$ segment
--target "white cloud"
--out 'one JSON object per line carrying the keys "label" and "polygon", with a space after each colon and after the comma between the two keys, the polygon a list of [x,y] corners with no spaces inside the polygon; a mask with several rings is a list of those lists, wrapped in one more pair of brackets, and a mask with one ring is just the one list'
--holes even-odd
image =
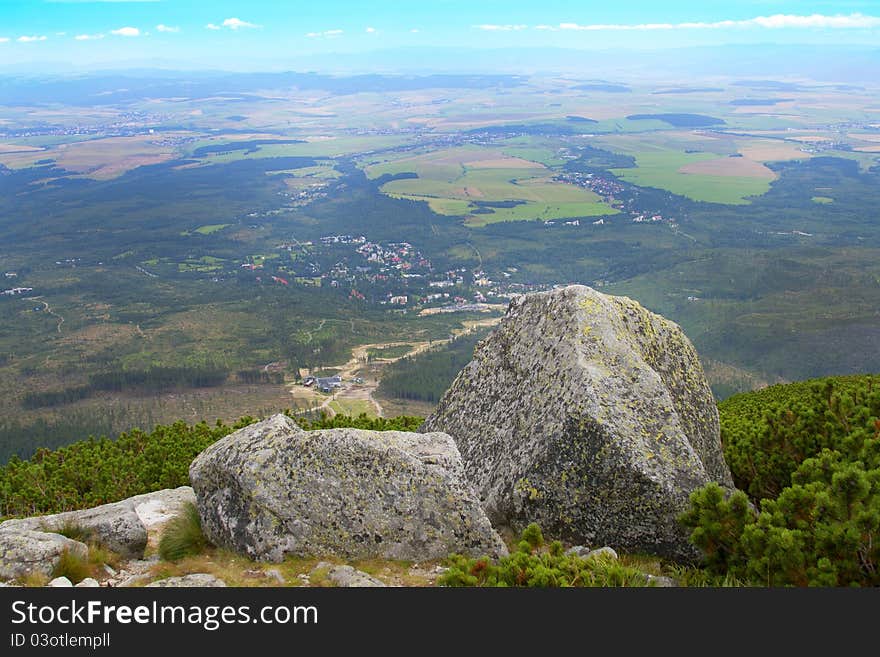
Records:
{"label": "white cloud", "polygon": [[337,37],[343,34],[345,32],[341,29],[333,29],[320,32],[312,32],[306,33],[305,37],[312,38],[323,38],[321,37],[330,38]]}
{"label": "white cloud", "polygon": [[514,24],[482,24],[474,26],[476,28],[485,31],[520,31],[528,28],[528,25]]}
{"label": "white cloud", "polygon": [[176,26],[168,26],[163,24],[159,24],[155,27],[158,32],[173,33],[178,33],[180,30],[180,28]]}
{"label": "white cloud", "polygon": [[222,28],[221,27],[217,25],[212,23],[208,23],[205,27],[206,29],[213,30],[219,30]]}
{"label": "white cloud", "polygon": [[[560,23],[557,29],[580,31],[636,31],[698,29],[762,28],[771,29],[851,29],[858,28],[863,29],[880,28],[880,17],[855,13],[847,15],[825,15],[819,14],[801,15],[778,14],[770,16],[763,16],[742,20],[727,20],[707,22],[657,23],[629,24],[596,24]],[[539,26],[535,29],[554,29],[549,26]]]}
{"label": "white cloud", "polygon": [[543,25],[538,25],[533,28],[537,30],[548,31],[558,31],[556,30],[560,29],[550,25],[542,24]]}
{"label": "white cloud", "polygon": [[409,32],[415,34],[420,32],[421,31],[417,28],[412,28]]}
{"label": "white cloud", "polygon": [[222,23],[222,26],[235,30],[242,28],[258,28],[263,27],[256,24],[241,20],[235,17],[225,19]]}
{"label": "white cloud", "polygon": [[25,43],[43,41],[47,40],[47,37],[42,35],[41,36],[31,35],[23,35],[16,40],[21,43]]}
{"label": "white cloud", "polygon": [[7,37],[0,37],[0,43],[5,43],[9,41],[10,39]]}
{"label": "white cloud", "polygon": [[96,34],[92,35],[86,34],[75,35],[74,39],[78,41],[82,41],[103,39],[105,35],[103,34]]}
{"label": "white cloud", "polygon": [[368,33],[375,33],[378,31],[374,28],[369,26],[364,30]]}
{"label": "white cloud", "polygon": [[137,37],[141,34],[139,29],[134,27],[127,26],[115,30],[111,30],[111,34],[119,36],[130,37]]}

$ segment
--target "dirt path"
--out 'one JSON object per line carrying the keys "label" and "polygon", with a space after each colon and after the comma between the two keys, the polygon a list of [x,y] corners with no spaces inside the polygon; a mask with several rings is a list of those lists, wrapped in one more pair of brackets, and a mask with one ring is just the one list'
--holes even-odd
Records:
{"label": "dirt path", "polygon": [[[391,341],[361,345],[353,348],[351,358],[343,366],[329,367],[324,369],[335,370],[345,384],[329,397],[324,397],[314,390],[297,385],[291,386],[291,394],[295,397],[307,402],[321,402],[298,413],[324,412],[331,417],[336,413],[331,406],[331,402],[361,402],[366,401],[372,404],[378,417],[383,417],[383,409],[380,403],[374,396],[381,380],[380,374],[372,378],[364,377],[363,383],[352,383],[359,371],[371,363],[383,367],[404,358],[414,356],[427,350],[449,343],[449,338],[430,341]],[[453,335],[457,337],[471,332],[478,328],[492,326],[500,321],[501,317],[490,317],[479,320],[470,320],[463,322],[463,328],[454,330]],[[412,346],[406,354],[391,358],[376,358],[368,360],[369,351],[401,346]]]}
{"label": "dirt path", "polygon": [[41,297],[29,297],[25,300],[34,301],[39,301],[43,304],[45,312],[59,320],[56,327],[58,333],[61,333],[61,327],[65,320],[62,316],[54,312],[46,301],[42,300]]}

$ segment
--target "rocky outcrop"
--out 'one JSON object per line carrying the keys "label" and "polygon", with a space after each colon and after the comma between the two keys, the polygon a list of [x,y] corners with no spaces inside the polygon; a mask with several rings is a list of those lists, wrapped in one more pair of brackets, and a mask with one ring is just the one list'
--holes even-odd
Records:
{"label": "rocky outcrop", "polygon": [[627,298],[603,295],[583,285],[515,298],[498,328],[477,347],[473,359],[461,372],[420,430],[452,434],[461,452],[469,479],[473,482],[492,521],[518,528],[537,521],[548,535],[588,545],[612,544],[629,551],[649,552],[673,558],[689,559],[697,555],[676,517],[687,506],[689,492],[713,480],[732,487],[731,477],[722,455],[716,406],[694,348],[678,326]]}
{"label": "rocky outcrop", "polygon": [[190,474],[205,535],[213,542],[261,560],[280,561],[287,555],[426,560],[441,558],[452,552],[471,554],[502,554],[507,550],[492,528],[465,476],[458,450],[450,436],[440,433],[377,432],[351,429],[334,429],[305,432],[284,415],[278,415],[230,434],[202,452],[191,465]]}
{"label": "rocky outcrop", "polygon": [[24,529],[18,530],[0,529],[0,579],[5,580],[21,579],[32,573],[40,573],[48,577],[51,576],[65,551],[82,558],[88,555],[88,547],[82,543],[57,534]]}
{"label": "rocky outcrop", "polygon": [[92,538],[109,549],[126,558],[142,556],[148,540],[148,528],[165,521],[175,514],[186,501],[194,502],[194,495],[190,487],[174,488],[136,496],[117,502],[102,505],[88,509],[43,516],[9,520],[0,524],[0,531],[33,531],[54,533],[74,529],[84,537]]}

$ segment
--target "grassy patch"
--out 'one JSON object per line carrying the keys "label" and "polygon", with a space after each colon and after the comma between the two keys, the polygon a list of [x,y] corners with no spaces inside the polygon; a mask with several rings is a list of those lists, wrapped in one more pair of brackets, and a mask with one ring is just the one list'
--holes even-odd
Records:
{"label": "grassy patch", "polygon": [[88,559],[65,549],[60,556],[52,574],[52,578],[67,577],[74,585],[92,575],[93,569]]}
{"label": "grassy patch", "polygon": [[165,561],[177,561],[185,557],[201,553],[209,545],[202,531],[200,518],[196,506],[191,503],[186,503],[178,515],[173,518],[166,524],[159,542],[159,554]]}
{"label": "grassy patch", "polygon": [[830,204],[834,203],[834,199],[830,197],[822,196],[813,196],[811,199],[814,203],[826,205],[824,204]]}
{"label": "grassy patch", "polygon": [[232,224],[210,224],[208,225],[204,225],[196,228],[194,232],[204,235],[209,235],[220,231],[226,228]]}
{"label": "grassy patch", "polygon": [[633,153],[637,163],[637,168],[614,169],[613,173],[626,181],[640,186],[660,188],[699,201],[738,205],[748,203],[747,197],[766,193],[769,189],[770,180],[755,177],[690,174],[678,172],[680,168],[699,162],[718,158],[715,154],[702,152],[698,153],[687,153],[669,150],[661,151],[646,151]]}

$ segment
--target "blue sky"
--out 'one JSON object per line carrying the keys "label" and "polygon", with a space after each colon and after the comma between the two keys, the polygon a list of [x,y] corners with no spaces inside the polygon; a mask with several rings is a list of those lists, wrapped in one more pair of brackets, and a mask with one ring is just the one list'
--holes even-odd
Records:
{"label": "blue sky", "polygon": [[861,44],[880,45],[880,0],[842,2],[791,0],[630,0],[604,1],[516,0],[284,0],[0,0],[0,66],[55,61],[83,65],[154,60],[199,65],[292,58],[333,53],[354,53],[411,46],[496,48],[551,46],[582,49],[651,48],[738,43]]}

